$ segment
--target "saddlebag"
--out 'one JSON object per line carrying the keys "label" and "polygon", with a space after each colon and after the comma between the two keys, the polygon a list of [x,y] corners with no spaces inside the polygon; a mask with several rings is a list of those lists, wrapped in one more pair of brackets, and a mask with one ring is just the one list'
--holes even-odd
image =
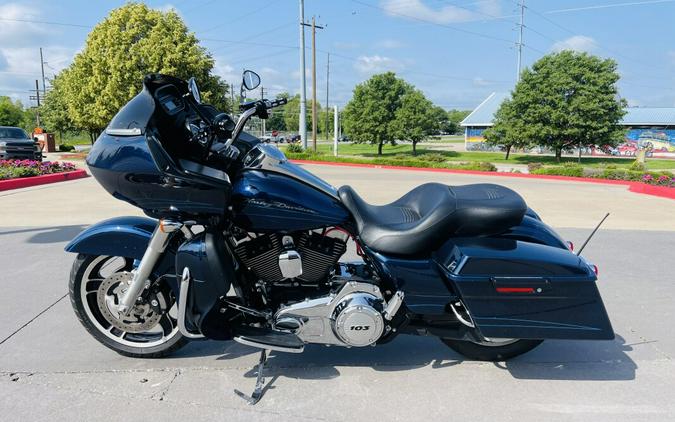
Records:
{"label": "saddlebag", "polygon": [[596,284],[597,278],[593,268],[582,258],[577,256],[567,249],[503,238],[462,238],[449,241],[435,253],[434,260],[466,307],[476,327],[485,338],[560,339],[614,339],[614,333]]}

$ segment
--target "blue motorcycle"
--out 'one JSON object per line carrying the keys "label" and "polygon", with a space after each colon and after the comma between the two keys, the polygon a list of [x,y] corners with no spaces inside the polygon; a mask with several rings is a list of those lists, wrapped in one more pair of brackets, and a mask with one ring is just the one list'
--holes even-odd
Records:
{"label": "blue motorcycle", "polygon": [[[76,315],[90,334],[104,345],[127,357],[164,357],[195,339],[233,340],[262,350],[256,390],[249,399],[252,404],[262,396],[262,372],[268,350],[298,353],[308,344],[362,347],[386,343],[403,334],[435,336],[468,359],[505,360],[531,350],[545,339],[614,339],[614,334],[597,287],[595,267],[573,251],[513,190],[494,184],[452,186],[436,183],[423,184],[386,206],[369,205],[350,186],[334,187],[288,160],[280,150],[243,131],[251,117],[268,118],[271,108],[286,104],[286,100],[261,100],[242,103],[238,120],[201,101],[197,83],[155,73],[144,78],[142,91],[120,110],[94,145],[86,160],[92,175],[112,196],[142,209],[148,218],[120,217],[94,224],[76,237],[65,249],[77,254],[70,277],[70,296]],[[257,73],[245,71],[241,89],[255,89],[261,81]],[[339,261],[352,241],[361,260],[354,262]]]}

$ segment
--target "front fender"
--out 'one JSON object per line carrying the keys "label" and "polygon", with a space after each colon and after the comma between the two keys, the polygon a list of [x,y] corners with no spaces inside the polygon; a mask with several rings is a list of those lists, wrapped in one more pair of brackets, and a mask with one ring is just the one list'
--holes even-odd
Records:
{"label": "front fender", "polygon": [[90,255],[102,255],[126,257],[137,259],[141,259],[147,247],[153,232],[157,224],[156,220],[144,217],[127,217],[118,217],[102,221],[93,225],[86,229],[77,236],[65,247],[65,251]]}

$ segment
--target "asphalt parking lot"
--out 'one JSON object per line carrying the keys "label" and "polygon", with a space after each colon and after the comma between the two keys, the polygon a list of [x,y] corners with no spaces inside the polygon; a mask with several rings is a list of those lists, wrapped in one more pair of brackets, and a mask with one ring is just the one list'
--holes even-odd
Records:
{"label": "asphalt parking lot", "polygon": [[303,354],[293,355],[273,352],[269,362],[267,395],[253,408],[232,393],[235,387],[249,393],[254,384],[257,350],[229,342],[195,342],[171,357],[159,360],[140,360],[121,357],[90,338],[74,316],[65,292],[73,256],[63,252],[63,246],[84,227],[103,218],[140,212],[108,196],[92,178],[0,193],[0,257],[2,288],[0,299],[0,419],[4,421],[62,420],[76,421],[183,420],[370,420],[667,421],[675,420],[675,337],[671,328],[675,310],[673,262],[675,243],[675,201],[630,193],[622,186],[440,173],[320,166],[307,166],[333,184],[351,184],[371,202],[383,203],[426,181],[460,184],[490,181],[517,189],[533,208],[568,239],[579,245],[606,211],[613,214],[583,254],[600,268],[599,286],[616,333],[614,342],[549,341],[525,356],[500,364],[465,361],[435,338],[401,337],[383,347],[350,349],[309,346]]}

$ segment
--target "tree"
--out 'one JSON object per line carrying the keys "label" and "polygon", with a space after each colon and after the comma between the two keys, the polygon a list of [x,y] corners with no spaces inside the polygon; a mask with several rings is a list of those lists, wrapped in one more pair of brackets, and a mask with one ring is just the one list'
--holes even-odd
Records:
{"label": "tree", "polygon": [[516,115],[516,111],[511,101],[505,100],[495,114],[492,127],[486,129],[483,133],[487,143],[494,146],[499,146],[505,149],[505,160],[509,159],[510,153],[513,148],[523,148],[533,145],[531,140],[526,134],[528,129],[525,122]]}
{"label": "tree", "polygon": [[452,109],[447,112],[448,116],[449,125],[448,132],[452,134],[460,134],[462,131],[460,124],[471,112],[471,110],[462,110]]}
{"label": "tree", "polygon": [[563,51],[545,56],[533,64],[532,68],[523,71],[519,82],[512,93],[511,99],[501,105],[507,109],[497,114],[502,122],[499,128],[492,128],[493,136],[507,140],[526,139],[537,145],[551,148],[555,153],[556,159],[560,161],[562,151],[573,147],[617,145],[623,138],[623,130],[618,124],[624,114],[625,100],[619,99],[616,83],[619,79],[616,62],[610,59],[604,59],[584,53],[569,51]]}
{"label": "tree", "polygon": [[46,94],[40,115],[42,124],[48,132],[59,132],[63,140],[63,132],[76,129],[68,111],[64,89],[65,73],[62,73],[51,81],[52,89]]}
{"label": "tree", "polygon": [[20,101],[12,102],[11,98],[6,96],[0,96],[0,126],[18,126],[23,127],[25,122],[26,116],[22,105]]}
{"label": "tree", "polygon": [[403,140],[407,140],[412,142],[413,150],[413,155],[416,155],[416,146],[418,142],[428,137],[438,130],[440,123],[438,119],[438,109],[424,95],[420,90],[412,90],[402,96],[400,106],[396,111],[393,126],[397,138]]}
{"label": "tree", "polygon": [[394,124],[396,112],[401,105],[402,97],[413,89],[410,84],[396,77],[393,71],[375,75],[365,82],[356,86],[352,98],[345,107],[342,117],[345,132],[356,143],[378,144],[378,155],[382,155],[382,148],[385,143],[394,143],[396,138],[396,129]]}
{"label": "tree", "polygon": [[[266,123],[267,130],[274,131],[286,131],[287,129],[285,118],[285,114],[287,111],[287,105],[271,110],[270,116]],[[289,98],[289,94],[286,92],[282,92],[276,96],[276,99]]]}
{"label": "tree", "polygon": [[164,12],[149,8],[144,4],[130,3],[111,12],[108,17],[96,26],[88,36],[84,49],[75,58],[72,64],[58,76],[63,79],[62,84],[64,98],[60,99],[65,105],[74,125],[80,129],[88,130],[92,136],[100,132],[123,105],[139,92],[143,78],[146,74],[158,72],[185,79],[194,76],[199,84],[203,100],[222,110],[229,106],[226,100],[227,86],[219,77],[212,74],[214,60],[199,43],[194,33],[189,32],[179,15],[173,11]]}

